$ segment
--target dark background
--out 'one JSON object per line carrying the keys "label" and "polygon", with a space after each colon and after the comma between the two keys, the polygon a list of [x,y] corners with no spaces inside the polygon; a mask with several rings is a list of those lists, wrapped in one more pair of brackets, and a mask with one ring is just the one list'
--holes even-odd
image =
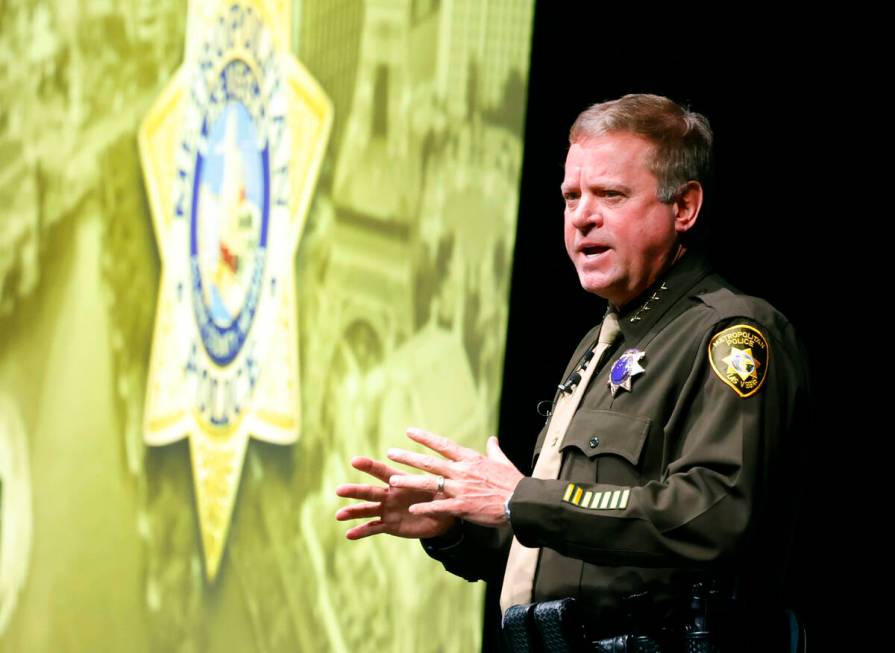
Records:
{"label": "dark background", "polygon": [[[855,181],[844,177],[838,142],[847,137],[832,130],[849,68],[835,64],[837,54],[822,36],[807,37],[803,25],[741,26],[739,32],[698,29],[682,15],[651,31],[643,30],[638,16],[609,16],[601,6],[590,3],[539,3],[535,15],[517,239],[514,261],[499,436],[503,448],[524,473],[530,473],[530,454],[544,419],[535,412],[538,401],[551,398],[575,344],[601,318],[606,302],[583,291],[563,248],[563,210],[560,192],[568,130],[578,113],[591,104],[634,92],[663,94],[707,116],[715,134],[715,181],[703,217],[711,221],[708,253],[718,270],[743,291],[767,299],[788,317],[805,343],[814,382],[814,419],[806,440],[804,468],[793,472],[807,478],[794,554],[789,603],[797,608],[817,645],[844,623],[826,619],[827,608],[850,599],[838,597],[844,541],[849,527],[822,527],[826,516],[843,507],[840,489],[813,471],[833,467],[824,461],[834,452],[835,433],[825,411],[841,402],[842,385],[831,378],[830,359],[838,355],[832,335],[840,326],[833,287],[849,270],[845,260],[847,221],[857,218],[842,209]],[[489,587],[484,650],[490,650],[498,617],[495,603],[500,587]]]}

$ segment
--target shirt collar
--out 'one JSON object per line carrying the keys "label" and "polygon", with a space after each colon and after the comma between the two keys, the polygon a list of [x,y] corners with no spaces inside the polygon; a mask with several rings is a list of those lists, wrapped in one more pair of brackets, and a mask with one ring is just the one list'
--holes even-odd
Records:
{"label": "shirt collar", "polygon": [[648,332],[669,309],[710,272],[708,262],[703,256],[691,252],[684,255],[652,286],[619,312],[619,326],[625,342],[632,343],[637,341]]}

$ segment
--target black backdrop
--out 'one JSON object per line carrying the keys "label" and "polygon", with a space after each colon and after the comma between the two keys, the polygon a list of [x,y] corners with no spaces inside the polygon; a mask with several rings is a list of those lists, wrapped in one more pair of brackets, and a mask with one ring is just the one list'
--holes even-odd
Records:
{"label": "black backdrop", "polygon": [[[600,319],[606,303],[582,290],[563,247],[561,184],[568,130],[576,115],[589,104],[637,91],[664,94],[708,116],[715,133],[715,182],[706,208],[712,224],[708,253],[721,273],[747,293],[764,297],[790,318],[806,344],[815,384],[815,404],[825,406],[828,382],[828,333],[836,326],[829,278],[841,278],[846,270],[841,239],[831,243],[830,225],[849,218],[838,214],[850,183],[834,182],[841,164],[831,153],[830,122],[835,120],[839,83],[819,41],[806,42],[800,26],[758,27],[743,25],[737,34],[699,29],[678,15],[658,29],[642,30],[639,16],[611,16],[594,3],[539,3],[535,16],[519,217],[513,272],[499,436],[503,448],[524,472],[530,473],[530,454],[543,420],[536,412],[537,401],[551,398],[570,354],[580,337]],[[819,606],[834,602],[835,580],[828,568],[816,568],[819,561],[838,557],[840,544],[821,532],[822,512],[830,510],[830,487],[806,487],[794,557],[790,603],[798,609],[817,642],[835,625],[821,622]],[[821,417],[813,427],[805,469],[815,469],[834,436]],[[492,650],[496,631],[498,586],[489,588],[486,612],[485,650]]]}

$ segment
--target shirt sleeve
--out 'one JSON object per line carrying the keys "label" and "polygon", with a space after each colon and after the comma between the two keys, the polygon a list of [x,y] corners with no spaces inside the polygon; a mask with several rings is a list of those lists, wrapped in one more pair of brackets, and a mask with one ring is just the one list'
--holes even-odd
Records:
{"label": "shirt sleeve", "polygon": [[[595,564],[613,565],[666,566],[714,562],[734,554],[747,543],[750,528],[773,501],[774,485],[767,480],[781,473],[787,433],[793,428],[793,417],[807,381],[800,348],[788,324],[778,336],[771,336],[765,327],[742,317],[715,323],[702,338],[699,355],[687,375],[671,413],[681,416],[670,441],[676,442],[659,477],[631,486],[526,478],[519,483],[510,503],[512,529],[522,545],[548,547],[564,555]],[[759,350],[762,342],[769,348],[766,354]],[[712,346],[725,347],[713,355]],[[747,338],[755,335],[751,348]],[[766,366],[755,373],[755,366]]]}
{"label": "shirt sleeve", "polygon": [[446,570],[469,581],[483,580],[489,582],[496,582],[502,578],[512,536],[512,532],[509,526],[495,527],[487,527],[460,520],[453,530],[438,538],[422,539],[421,543],[427,554],[442,563]]}

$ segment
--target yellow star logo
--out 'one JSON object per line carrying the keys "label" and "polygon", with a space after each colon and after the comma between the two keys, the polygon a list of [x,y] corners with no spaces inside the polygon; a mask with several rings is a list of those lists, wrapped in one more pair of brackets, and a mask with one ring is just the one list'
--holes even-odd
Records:
{"label": "yellow star logo", "polygon": [[188,437],[207,579],[215,579],[223,553],[249,437],[285,445],[299,438],[299,389],[294,260],[334,118],[331,102],[310,74],[289,52],[290,1],[232,0],[228,2],[191,3],[184,62],[143,121],[139,131],[140,153],[162,267],[144,417],[144,440],[155,447]]}
{"label": "yellow star logo", "polygon": [[735,347],[731,347],[730,353],[722,359],[728,365],[727,374],[735,374],[740,377],[743,381],[751,377],[757,377],[757,368],[759,363],[753,355],[751,348],[741,350]]}

